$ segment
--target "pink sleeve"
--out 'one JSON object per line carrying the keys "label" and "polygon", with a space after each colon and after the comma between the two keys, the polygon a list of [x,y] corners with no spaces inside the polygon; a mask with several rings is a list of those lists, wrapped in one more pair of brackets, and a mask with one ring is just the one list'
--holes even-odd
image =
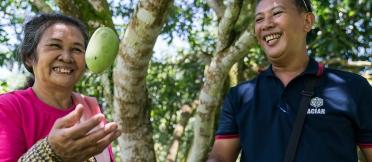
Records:
{"label": "pink sleeve", "polygon": [[[74,99],[75,104],[83,104],[84,108],[85,107],[81,121],[87,120],[91,117],[95,115],[95,114],[102,113],[96,98],[82,95],[77,93],[74,93]],[[96,156],[97,161],[109,161],[114,162],[115,160],[114,155],[112,151],[112,148],[111,143],[102,153]],[[104,121],[99,125],[102,127],[106,124],[106,120],[104,118]],[[104,160],[99,160],[101,159],[106,159]]]}
{"label": "pink sleeve", "polygon": [[21,126],[21,118],[20,113],[16,111],[17,109],[9,103],[5,104],[3,99],[0,104],[0,162],[16,162],[21,155],[26,152],[26,147],[25,140],[22,127]]}

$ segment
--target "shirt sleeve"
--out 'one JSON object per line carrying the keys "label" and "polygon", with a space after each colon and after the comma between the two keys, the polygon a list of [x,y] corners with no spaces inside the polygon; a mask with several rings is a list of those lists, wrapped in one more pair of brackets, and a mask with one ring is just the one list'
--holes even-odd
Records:
{"label": "shirt sleeve", "polygon": [[367,147],[368,148],[372,148],[372,101],[371,103],[372,95],[372,88],[370,84],[369,84],[367,80],[363,79],[363,81],[360,85],[358,102],[358,108],[357,106],[358,112],[358,119],[359,119],[357,131],[357,142],[359,146],[363,148]]}
{"label": "shirt sleeve", "polygon": [[54,153],[49,144],[47,141],[47,138],[43,138],[45,139],[40,140],[29,149],[18,161],[19,162],[39,161],[61,162],[63,161]]}
{"label": "shirt sleeve", "polygon": [[[62,162],[62,160],[55,154],[50,145],[48,142],[47,138],[45,138],[40,140],[29,149],[18,161],[19,162],[39,161],[58,162]],[[96,158],[92,157],[91,158],[83,162],[96,162]]]}
{"label": "shirt sleeve", "polygon": [[234,89],[231,89],[226,96],[224,101],[222,110],[220,114],[217,132],[216,133],[216,139],[221,139],[238,138],[239,136],[235,118],[234,107],[234,100],[238,99],[235,97],[234,96]]}
{"label": "shirt sleeve", "polygon": [[18,158],[25,152],[26,152],[26,144],[23,132],[21,125],[21,118],[19,112],[17,112],[17,108],[12,103],[8,103],[4,96],[0,99],[0,145],[0,161],[3,162],[12,162],[17,161]]}

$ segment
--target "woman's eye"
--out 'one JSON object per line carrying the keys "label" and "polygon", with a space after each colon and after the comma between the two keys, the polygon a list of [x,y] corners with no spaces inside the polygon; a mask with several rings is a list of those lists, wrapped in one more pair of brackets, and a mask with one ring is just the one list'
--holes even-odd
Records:
{"label": "woman's eye", "polygon": [[50,44],[47,46],[54,48],[59,48],[62,47],[58,44]]}
{"label": "woman's eye", "polygon": [[73,48],[72,51],[74,52],[83,53],[83,50],[79,48]]}

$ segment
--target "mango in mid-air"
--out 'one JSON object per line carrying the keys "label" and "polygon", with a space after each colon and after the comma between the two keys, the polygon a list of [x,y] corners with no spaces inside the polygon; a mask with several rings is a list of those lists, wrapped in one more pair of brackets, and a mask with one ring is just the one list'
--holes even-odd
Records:
{"label": "mango in mid-air", "polygon": [[114,63],[114,61],[118,52],[119,46],[119,41],[118,37],[114,31],[111,28],[107,27],[100,27],[95,31],[90,39],[86,50],[85,57],[86,63],[90,71],[94,72],[95,73],[100,73],[102,72]]}

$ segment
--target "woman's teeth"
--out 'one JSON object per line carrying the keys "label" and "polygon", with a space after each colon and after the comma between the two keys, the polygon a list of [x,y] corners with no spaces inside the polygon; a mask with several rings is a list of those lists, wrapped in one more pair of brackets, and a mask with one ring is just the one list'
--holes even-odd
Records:
{"label": "woman's teeth", "polygon": [[55,71],[61,73],[68,74],[72,73],[72,69],[67,68],[63,68],[57,67],[52,69]]}

